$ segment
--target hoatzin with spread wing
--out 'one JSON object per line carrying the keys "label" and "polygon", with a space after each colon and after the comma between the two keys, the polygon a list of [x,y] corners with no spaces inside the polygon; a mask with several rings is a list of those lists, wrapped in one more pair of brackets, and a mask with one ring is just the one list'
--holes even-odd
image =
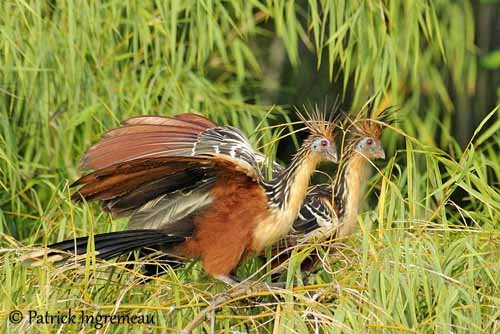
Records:
{"label": "hoatzin with spread wing", "polygon": [[[230,276],[245,257],[258,253],[287,234],[296,218],[304,200],[310,178],[319,162],[325,160],[338,161],[333,132],[334,120],[326,121],[323,114],[316,112],[305,116],[299,115],[310,133],[292,160],[290,165],[269,182],[261,175],[255,153],[247,139],[238,129],[230,126],[221,126],[203,117],[193,114],[183,114],[172,117],[142,116],[129,119],[120,127],[103,134],[103,139],[88,150],[83,158],[83,168],[95,170],[78,180],[74,185],[82,187],[72,196],[74,200],[101,201],[104,210],[116,216],[131,216],[128,231],[107,233],[93,236],[96,258],[107,259],[142,248],[159,249],[172,256],[201,260],[204,268],[209,274],[230,284],[236,283]],[[88,236],[53,244],[48,248],[79,254],[87,253]],[[48,259],[54,261],[66,259],[61,252],[49,251]]]}
{"label": "hoatzin with spread wing", "polygon": [[[315,185],[310,187],[303,205],[289,235],[283,240],[274,246],[273,252],[276,256],[273,262],[273,267],[280,265],[291,256],[290,250],[296,245],[313,240],[321,242],[330,238],[348,236],[356,227],[363,185],[368,179],[370,161],[377,159],[385,159],[385,153],[380,138],[383,128],[383,123],[388,120],[387,113],[388,108],[379,108],[366,119],[346,120],[350,125],[350,135],[345,146],[341,160],[338,175],[333,185]],[[302,263],[302,270],[309,270],[318,259],[311,255]]]}

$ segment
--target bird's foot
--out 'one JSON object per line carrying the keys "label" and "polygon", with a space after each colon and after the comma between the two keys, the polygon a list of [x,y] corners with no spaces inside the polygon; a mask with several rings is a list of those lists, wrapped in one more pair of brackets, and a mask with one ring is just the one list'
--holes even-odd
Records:
{"label": "bird's foot", "polygon": [[271,291],[274,289],[281,289],[285,287],[285,283],[283,282],[270,283],[264,282],[258,282],[246,279],[242,280],[234,276],[217,276],[216,278],[222,282],[230,286],[232,291],[244,291],[250,294],[260,292],[267,291]]}

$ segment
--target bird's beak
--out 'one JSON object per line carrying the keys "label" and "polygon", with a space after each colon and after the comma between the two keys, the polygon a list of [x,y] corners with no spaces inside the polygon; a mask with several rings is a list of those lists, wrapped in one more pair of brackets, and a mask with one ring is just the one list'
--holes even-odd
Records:
{"label": "bird's beak", "polygon": [[378,146],[380,147],[375,151],[374,157],[377,159],[380,159],[385,160],[386,156],[385,152],[382,146]]}
{"label": "bird's beak", "polygon": [[327,158],[328,160],[333,162],[336,163],[338,162],[338,157],[336,148],[332,146],[330,146],[327,150]]}

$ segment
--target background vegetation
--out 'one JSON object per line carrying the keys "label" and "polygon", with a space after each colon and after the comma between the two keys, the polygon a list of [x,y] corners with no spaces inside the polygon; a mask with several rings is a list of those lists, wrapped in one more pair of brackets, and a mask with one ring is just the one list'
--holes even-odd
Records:
{"label": "background vegetation", "polygon": [[[211,323],[206,321],[197,331],[283,333],[500,333],[499,134],[500,123],[498,119],[499,53],[494,50],[496,1],[352,1],[263,1],[66,1],[17,0],[0,2],[0,281],[0,326],[5,333],[97,332],[92,325],[67,325],[13,324],[6,320],[11,309],[55,313],[71,308],[92,313],[154,314],[156,325],[105,325],[99,332],[142,333],[163,333],[182,329],[223,286],[206,277],[196,263],[141,285],[140,268],[131,269],[122,262],[100,263],[90,256],[84,267],[24,267],[17,258],[29,252],[33,245],[44,245],[76,236],[125,229],[126,220],[114,220],[95,206],[71,204],[69,184],[79,176],[78,159],[100,134],[131,115],[200,112],[219,122],[244,129],[256,146],[273,156],[277,145],[264,145],[277,136],[268,126],[292,117],[290,106],[309,102],[320,103],[340,97],[345,109],[356,111],[376,92],[384,92],[399,109],[397,127],[383,134],[389,158],[378,167],[369,189],[358,233],[347,240],[333,240],[327,248],[314,245],[293,257],[283,278],[289,289],[273,295],[262,294],[224,304]],[[304,284],[297,265],[305,253],[314,251],[325,253],[323,267]],[[255,273],[262,264],[253,259],[239,270],[242,277]],[[295,147],[287,140],[279,148],[279,158],[286,162]],[[255,276],[269,277],[265,267]]]}

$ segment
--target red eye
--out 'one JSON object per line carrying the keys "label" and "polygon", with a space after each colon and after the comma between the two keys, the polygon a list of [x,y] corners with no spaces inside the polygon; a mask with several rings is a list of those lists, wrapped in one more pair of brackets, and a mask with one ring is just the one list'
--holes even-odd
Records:
{"label": "red eye", "polygon": [[368,138],[366,142],[367,144],[368,145],[372,145],[373,143],[373,141],[370,137],[369,140]]}
{"label": "red eye", "polygon": [[328,141],[326,139],[322,139],[324,140],[321,140],[320,144],[322,145],[320,146],[326,147],[328,145]]}

